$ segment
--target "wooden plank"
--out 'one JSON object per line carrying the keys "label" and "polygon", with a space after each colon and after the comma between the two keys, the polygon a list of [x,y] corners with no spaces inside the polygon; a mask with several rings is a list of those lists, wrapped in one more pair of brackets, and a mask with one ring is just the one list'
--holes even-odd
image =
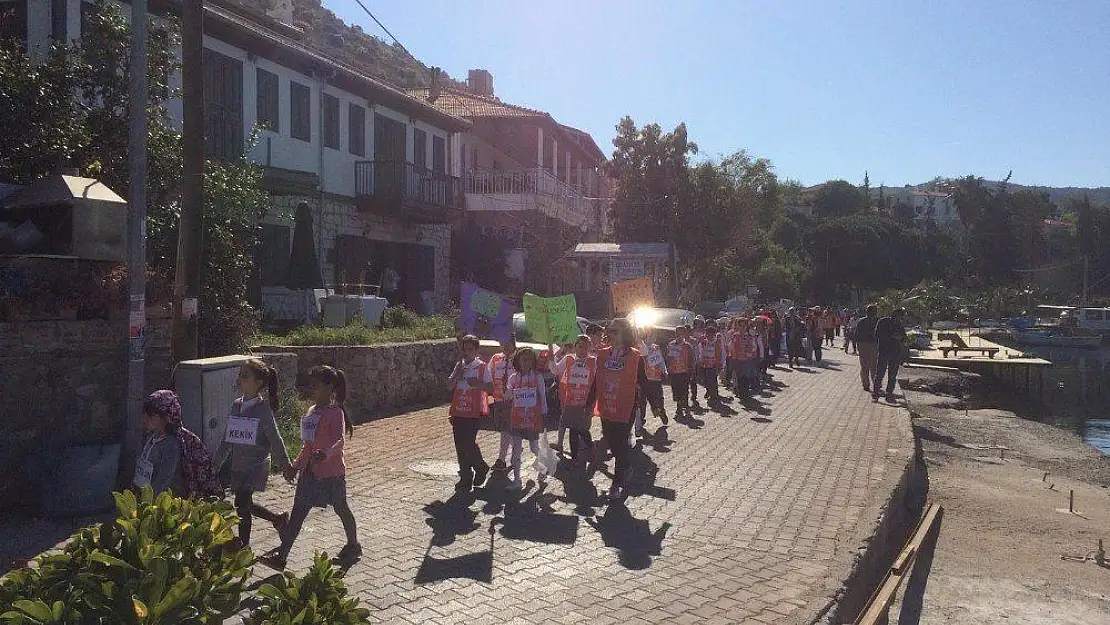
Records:
{"label": "wooden plank", "polygon": [[895,597],[902,582],[911,572],[922,544],[931,531],[940,516],[942,508],[939,504],[930,503],[910,539],[904,547],[863,611],[855,621],[855,625],[877,625],[887,622],[889,608]]}

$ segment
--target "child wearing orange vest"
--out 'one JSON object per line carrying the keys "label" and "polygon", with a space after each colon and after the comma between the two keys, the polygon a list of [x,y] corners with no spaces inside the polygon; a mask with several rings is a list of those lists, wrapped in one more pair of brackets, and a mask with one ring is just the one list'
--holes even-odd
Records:
{"label": "child wearing orange vest", "polygon": [[587,335],[580,335],[574,345],[574,351],[551,363],[551,372],[558,377],[562,410],[560,421],[561,428],[567,428],[570,432],[570,457],[574,466],[584,466],[593,462],[593,444],[590,431],[595,393],[594,381],[597,373],[597,357],[590,354],[591,340]]}
{"label": "child wearing orange vest", "polygon": [[667,346],[665,357],[671,385],[672,394],[677,404],[677,411],[676,420],[691,416],[689,402],[690,379],[694,370],[695,358],[694,349],[689,342],[690,327],[684,325],[676,328],[676,337]]}
{"label": "child wearing orange vest", "polygon": [[[508,431],[510,438],[512,455],[511,464],[513,475],[509,488],[515,490],[521,489],[522,443],[527,440],[533,454],[539,455],[539,435],[543,430],[545,417],[548,411],[545,382],[542,374],[536,369],[537,357],[535,351],[526,347],[518,350],[512,358],[512,365],[515,371],[509,378],[505,393],[511,398],[510,426]],[[547,476],[541,472],[538,479],[542,480]]]}
{"label": "child wearing orange vest", "polygon": [[615,346],[598,350],[598,371],[595,383],[597,390],[597,412],[601,419],[602,435],[615,460],[613,480],[609,493],[610,500],[623,499],[626,495],[626,488],[632,474],[630,437],[638,402],[637,397],[639,386],[647,382],[643,357],[635,348],[636,340],[635,333],[625,320],[617,319],[608,328],[619,337]]}
{"label": "child wearing orange vest", "polygon": [[669,420],[664,403],[663,388],[663,383],[668,374],[667,364],[663,352],[658,345],[649,342],[652,329],[644,327],[641,331],[641,339],[638,346],[645,363],[645,373],[647,380],[641,389],[639,407],[639,419],[636,430],[642,435],[646,420],[646,408],[650,405],[653,415],[660,419],[664,425],[668,424]]}
{"label": "child wearing orange vest", "polygon": [[456,364],[447,384],[452,396],[449,415],[458,462],[460,481],[455,485],[458,492],[468,492],[474,487],[479,487],[484,484],[490,468],[483,458],[476,441],[481,419],[488,415],[487,392],[493,389],[493,380],[490,369],[478,356],[479,340],[474,335],[466,335],[459,340],[462,357]]}
{"label": "child wearing orange vest", "polygon": [[716,322],[708,322],[705,327],[705,335],[697,345],[697,360],[702,384],[706,389],[706,400],[714,403],[719,401],[718,378],[720,368],[724,357],[722,341],[717,332]]}
{"label": "child wearing orange vest", "polygon": [[515,334],[511,334],[507,340],[501,343],[502,351],[491,356],[488,365],[493,383],[491,397],[490,415],[496,428],[501,430],[498,457],[491,470],[498,472],[503,472],[508,470],[506,459],[512,439],[507,431],[511,406],[511,402],[504,392],[509,378],[513,372],[511,363],[516,350]]}

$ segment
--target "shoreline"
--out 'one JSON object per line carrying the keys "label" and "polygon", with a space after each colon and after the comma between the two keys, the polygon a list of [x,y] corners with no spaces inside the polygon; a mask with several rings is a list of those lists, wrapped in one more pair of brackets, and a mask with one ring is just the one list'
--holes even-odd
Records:
{"label": "shoreline", "polygon": [[[1008,623],[1096,625],[1110,624],[1110,570],[1089,562],[1066,561],[1065,556],[1082,556],[1096,549],[1098,539],[1109,540],[1106,529],[1110,514],[1110,457],[1087,444],[1076,433],[1033,420],[1038,412],[1012,393],[1003,393],[979,376],[909,367],[900,376],[928,484],[928,499],[945,507],[939,531],[920,555],[921,572],[915,571],[891,611],[891,621],[903,624],[979,623],[989,625]],[[1074,492],[1077,514],[1069,513],[1069,494]]]}

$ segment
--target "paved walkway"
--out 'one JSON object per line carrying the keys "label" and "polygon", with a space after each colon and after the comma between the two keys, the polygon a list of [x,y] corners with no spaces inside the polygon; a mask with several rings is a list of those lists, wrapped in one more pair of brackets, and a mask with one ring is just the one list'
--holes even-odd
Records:
{"label": "paved walkway", "polygon": [[[836,349],[822,367],[775,371],[776,389],[745,405],[733,400],[722,413],[706,411],[693,422],[657,430],[659,422],[648,423],[653,435],[636,455],[637,470],[626,506],[606,507],[598,495],[608,488],[608,478],[598,474],[592,483],[564,470],[544,486],[530,483],[517,495],[503,491],[504,478],[497,478],[470,498],[454,496],[453,446],[444,408],[424,410],[363,425],[349,444],[349,489],[366,555],[348,573],[349,587],[374,609],[376,621],[395,623],[681,623],[807,623],[831,600],[912,451],[912,437],[905,409],[873,401],[859,387],[855,360]],[[314,511],[290,557],[290,570],[306,569],[315,549],[334,553],[345,543],[339,521],[331,511]],[[290,507],[293,489],[282,482],[260,498],[282,510]],[[276,544],[276,533],[258,522],[254,538],[259,552]],[[497,435],[484,432],[479,439],[489,461],[496,457]],[[263,577],[273,572],[260,565],[255,571]]]}

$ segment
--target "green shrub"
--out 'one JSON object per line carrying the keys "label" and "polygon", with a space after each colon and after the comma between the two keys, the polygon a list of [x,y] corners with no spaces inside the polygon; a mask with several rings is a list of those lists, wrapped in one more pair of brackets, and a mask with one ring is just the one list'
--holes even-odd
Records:
{"label": "green shrub", "polygon": [[[311,407],[313,402],[303,398],[294,386],[293,381],[289,381],[287,386],[281,389],[278,396],[278,409],[275,416],[279,431],[284,441],[289,455],[291,459],[295,458],[300,451],[303,445],[300,432],[300,419]],[[275,459],[271,457],[272,471],[276,473],[280,469]]]}
{"label": "green shrub", "polygon": [[263,604],[244,621],[248,625],[294,625],[301,624],[352,625],[369,622],[370,610],[359,606],[359,598],[347,598],[347,586],[343,581],[343,572],[333,566],[325,554],[317,554],[313,565],[302,578],[287,572],[274,584],[265,584],[258,590]]}
{"label": "green shrub", "polygon": [[232,528],[238,520],[230,503],[225,501],[211,502],[181,499],[165,492],[155,497],[148,486],[137,497],[130,491],[114,494],[118,513],[113,522],[82,529],[60,553],[38,557],[34,567],[16,570],[0,579],[0,621],[12,625],[64,624],[113,625],[217,625],[238,610],[253,554],[249,549],[229,550],[225,547],[234,536]]}
{"label": "green shrub", "polygon": [[402,306],[395,306],[384,309],[381,319],[381,329],[400,328],[408,328],[416,326],[419,322],[420,316],[416,313]]}
{"label": "green shrub", "polygon": [[369,328],[357,321],[341,328],[330,328],[315,326],[300,326],[283,335],[262,335],[255,337],[253,344],[271,346],[349,346],[418,341],[451,338],[455,336],[454,318],[437,314],[436,316],[415,316],[409,327]]}

